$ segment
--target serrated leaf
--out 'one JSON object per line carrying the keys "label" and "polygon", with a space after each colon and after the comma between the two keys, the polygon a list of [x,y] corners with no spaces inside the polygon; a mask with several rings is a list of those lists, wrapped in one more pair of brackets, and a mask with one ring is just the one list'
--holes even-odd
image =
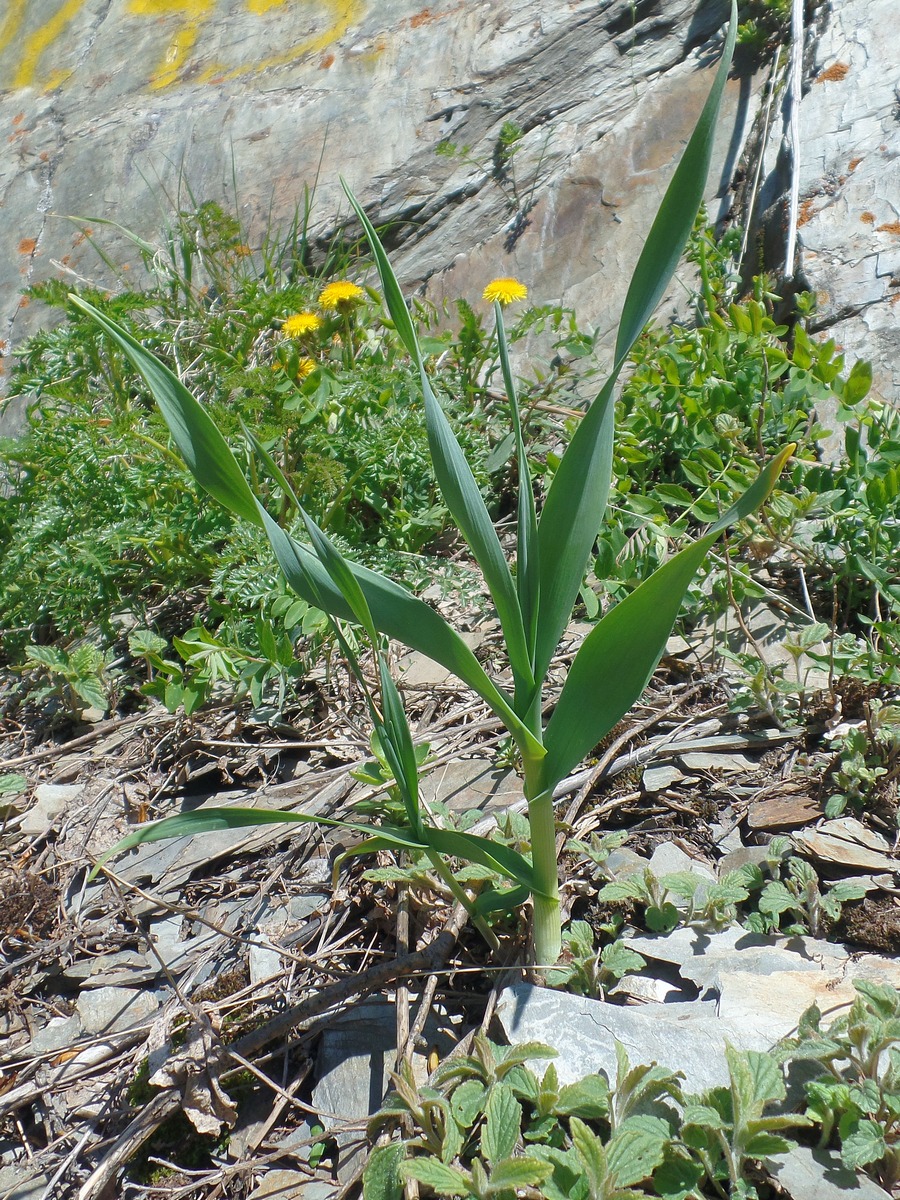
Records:
{"label": "serrated leaf", "polygon": [[600,1139],[591,1129],[578,1118],[573,1116],[570,1120],[570,1132],[573,1145],[586,1178],[592,1195],[602,1195],[607,1183],[608,1174],[606,1152]]}
{"label": "serrated leaf", "polygon": [[601,950],[600,960],[608,972],[618,980],[628,973],[640,970],[647,965],[641,955],[625,946],[623,942],[618,940],[609,944]]}
{"label": "serrated leaf", "polygon": [[854,1130],[842,1138],[841,1151],[841,1158],[845,1165],[851,1168],[865,1167],[882,1159],[887,1151],[883,1129],[877,1122],[866,1119],[858,1122]]}
{"label": "serrated leaf", "polygon": [[491,1170],[488,1189],[493,1193],[509,1188],[515,1189],[539,1185],[553,1172],[550,1164],[530,1156],[515,1158],[509,1158],[496,1164]]}
{"label": "serrated leaf", "polygon": [[701,1165],[683,1153],[668,1152],[663,1162],[653,1175],[654,1189],[663,1200],[684,1200],[694,1193],[705,1173]]}
{"label": "serrated leaf", "polygon": [[405,1147],[401,1142],[374,1148],[369,1157],[363,1177],[363,1200],[403,1200],[403,1183],[400,1173],[400,1166],[405,1156]]}
{"label": "serrated leaf", "polygon": [[609,1086],[605,1078],[599,1075],[589,1075],[573,1083],[562,1087],[554,1110],[561,1115],[576,1116],[585,1120],[593,1120],[607,1117],[609,1110]]}
{"label": "serrated leaf", "polygon": [[454,1090],[450,1100],[450,1108],[454,1119],[462,1130],[468,1131],[472,1128],[478,1116],[482,1113],[487,1089],[481,1081],[476,1079],[467,1079]]}
{"label": "serrated leaf", "polygon": [[744,1141],[742,1147],[744,1153],[748,1158],[761,1159],[788,1151],[792,1143],[785,1138],[763,1131],[754,1134]]}
{"label": "serrated leaf", "polygon": [[668,1130],[662,1135],[660,1131],[643,1128],[628,1127],[617,1131],[610,1140],[606,1148],[607,1168],[610,1181],[618,1188],[632,1186],[648,1178],[663,1160]]}
{"label": "serrated leaf", "polygon": [[440,1196],[463,1197],[470,1195],[469,1179],[467,1175],[456,1168],[429,1157],[421,1157],[404,1161],[400,1166],[401,1176],[405,1179],[414,1179],[428,1186]]}
{"label": "serrated leaf", "polygon": [[510,1157],[518,1141],[521,1124],[522,1110],[510,1087],[503,1083],[497,1083],[490,1090],[485,1108],[485,1121],[481,1135],[481,1152],[487,1163],[494,1164]]}

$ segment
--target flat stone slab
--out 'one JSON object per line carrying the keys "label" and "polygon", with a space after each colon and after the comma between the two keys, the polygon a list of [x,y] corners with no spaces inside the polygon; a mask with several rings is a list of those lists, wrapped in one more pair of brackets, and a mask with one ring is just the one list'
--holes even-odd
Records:
{"label": "flat stone slab", "polygon": [[685,1004],[654,1004],[638,1007],[624,1007],[522,983],[505,989],[498,1000],[497,1015],[510,1042],[515,1045],[530,1041],[540,1041],[560,1051],[554,1061],[561,1084],[572,1083],[586,1075],[601,1072],[613,1083],[616,1075],[615,1040],[623,1043],[632,1064],[655,1062],[685,1074],[685,1089],[694,1093],[729,1083],[724,1053],[726,1041],[739,1049],[769,1050],[776,1040],[757,1027],[718,1018],[715,1003],[698,1001]]}
{"label": "flat stone slab", "polygon": [[764,1160],[766,1168],[793,1200],[844,1200],[848,1195],[855,1200],[890,1200],[890,1195],[871,1179],[844,1166],[836,1152],[799,1146],[787,1153]]}
{"label": "flat stone slab", "polygon": [[78,998],[76,1008],[85,1032],[89,1034],[97,1034],[123,1030],[151,1019],[159,1011],[160,1001],[156,995],[148,991],[114,987],[103,987],[85,991]]}

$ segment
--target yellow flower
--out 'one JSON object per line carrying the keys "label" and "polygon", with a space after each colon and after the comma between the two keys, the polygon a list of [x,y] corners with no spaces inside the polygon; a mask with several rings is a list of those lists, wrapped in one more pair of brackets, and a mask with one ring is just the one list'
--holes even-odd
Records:
{"label": "yellow flower", "polygon": [[322,324],[321,318],[313,312],[304,311],[291,315],[285,319],[282,326],[283,335],[290,338],[297,338],[316,331]]}
{"label": "yellow flower", "polygon": [[301,380],[305,378],[316,368],[317,364],[314,359],[307,357],[301,357],[297,363],[296,379]]}
{"label": "yellow flower", "polygon": [[529,292],[526,286],[514,278],[506,277],[492,280],[483,291],[483,298],[490,302],[496,301],[505,306],[515,301],[524,300]]}
{"label": "yellow flower", "polygon": [[319,305],[326,310],[336,310],[361,300],[364,295],[363,289],[353,283],[346,281],[336,281],[327,285],[319,295]]}

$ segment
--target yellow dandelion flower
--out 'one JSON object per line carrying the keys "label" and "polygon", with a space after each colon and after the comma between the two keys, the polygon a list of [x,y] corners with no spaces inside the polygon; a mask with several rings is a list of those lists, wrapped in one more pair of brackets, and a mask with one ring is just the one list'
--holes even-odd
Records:
{"label": "yellow dandelion flower", "polygon": [[305,311],[291,315],[285,319],[282,326],[283,335],[290,338],[297,338],[316,331],[322,324],[321,318],[313,312]]}
{"label": "yellow dandelion flower", "polygon": [[503,306],[525,299],[528,293],[527,287],[515,278],[507,277],[492,280],[484,290],[482,298],[490,302],[497,301]]}
{"label": "yellow dandelion flower", "polygon": [[317,365],[316,361],[309,357],[301,357],[297,363],[296,379],[301,380],[305,378],[314,371]]}
{"label": "yellow dandelion flower", "polygon": [[321,307],[326,310],[336,310],[361,300],[364,295],[363,289],[353,283],[346,281],[336,281],[327,285],[320,294],[318,300]]}

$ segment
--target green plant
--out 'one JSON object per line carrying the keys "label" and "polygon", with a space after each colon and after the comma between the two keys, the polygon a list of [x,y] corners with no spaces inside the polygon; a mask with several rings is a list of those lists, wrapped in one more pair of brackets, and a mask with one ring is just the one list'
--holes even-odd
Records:
{"label": "green plant", "polygon": [[786,1041],[779,1051],[782,1060],[804,1060],[821,1064],[825,1073],[807,1084],[807,1119],[821,1126],[820,1146],[828,1146],[836,1137],[844,1164],[872,1173],[889,1190],[900,1180],[900,995],[894,988],[873,982],[853,980],[857,996],[849,1011],[822,1028],[822,1013],[815,1005],[808,1010],[800,1021],[797,1038]]}
{"label": "green plant", "polygon": [[858,810],[868,807],[876,797],[879,787],[896,779],[900,772],[900,704],[886,704],[874,698],[865,704],[865,717],[861,725],[847,730],[836,746],[840,761],[832,776],[832,785],[835,790],[826,801],[825,810],[828,817],[836,817],[842,814],[849,805]]}
{"label": "green plant", "polygon": [[26,651],[27,665],[18,669],[25,671],[32,667],[39,669],[40,673],[48,678],[49,682],[31,689],[32,698],[39,701],[52,697],[60,703],[66,715],[78,717],[87,706],[105,712],[109,705],[109,695],[116,673],[111,670],[111,655],[88,643],[83,643],[68,651],[49,646],[27,646]]}
{"label": "green plant", "polygon": [[563,957],[560,965],[546,973],[546,980],[549,986],[594,998],[604,999],[606,990],[630,972],[641,970],[647,963],[637,952],[628,949],[620,940],[613,940],[598,950],[595,945],[593,928],[585,921],[573,921],[563,935]]}
{"label": "green plant", "polygon": [[684,1096],[680,1076],[659,1065],[631,1064],[623,1045],[616,1043],[616,1076],[612,1086],[598,1073],[561,1087],[552,1061],[539,1076],[529,1065],[531,1060],[554,1058],[556,1051],[535,1042],[513,1047],[496,1046],[477,1034],[472,1053],[447,1060],[437,1068],[427,1086],[416,1088],[408,1064],[394,1078],[395,1089],[369,1124],[370,1137],[398,1125],[405,1130],[403,1141],[381,1146],[372,1153],[364,1174],[364,1196],[369,1200],[400,1196],[403,1180],[417,1180],[431,1195],[510,1199],[527,1186],[530,1195],[551,1200],[616,1200],[652,1196],[673,1200],[712,1195],[751,1198],[758,1194],[746,1177],[749,1163],[789,1148],[781,1131],[811,1123],[807,1117],[765,1111],[786,1097],[782,1072],[774,1056],[725,1048],[730,1083],[699,1096]]}
{"label": "green plant", "polygon": [[[581,586],[584,566],[602,519],[611,474],[614,384],[631,348],[670,278],[694,219],[711,152],[712,134],[735,34],[732,20],[726,51],[709,98],[649,234],[626,297],[613,372],[576,432],[549,489],[538,523],[499,300],[494,303],[497,337],[519,468],[516,572],[510,568],[474,477],[431,384],[411,316],[379,238],[355,199],[347,192],[372,248],[391,319],[418,373],[433,465],[443,496],[483,573],[500,620],[513,679],[511,696],[491,681],[466,645],[442,617],[387,578],[349,563],[297,499],[284,473],[255,436],[247,438],[266,469],[302,517],[313,550],[291,537],[271,516],[249,486],[241,468],[210,417],[178,379],[130,335],[76,296],[72,300],[107,332],[145,378],[190,469],[209,492],[238,515],[264,527],[287,579],[300,596],[332,615],[336,637],[368,698],[373,722],[404,799],[406,826],[378,826],[363,847],[422,851],[483,929],[484,913],[532,898],[535,955],[540,963],[554,964],[562,948],[552,789],[612,727],[639,696],[662,653],[685,589],[721,530],[753,511],[766,498],[793,446],[777,455],[730,510],[703,536],[669,560],[598,623],[576,655],[553,714],[544,728],[542,691],[550,663]],[[503,721],[521,753],[531,835],[531,860],[487,839],[427,825],[418,800],[418,771],[408,723],[382,649],[382,639],[393,637],[436,660],[471,686]],[[149,840],[226,825],[312,819],[303,814],[219,809],[170,818],[129,835],[116,850]],[[474,902],[457,886],[443,855],[472,859],[508,877],[514,886],[500,895],[491,890]],[[363,630],[372,648],[380,698],[376,701],[338,624],[348,619]]]}

